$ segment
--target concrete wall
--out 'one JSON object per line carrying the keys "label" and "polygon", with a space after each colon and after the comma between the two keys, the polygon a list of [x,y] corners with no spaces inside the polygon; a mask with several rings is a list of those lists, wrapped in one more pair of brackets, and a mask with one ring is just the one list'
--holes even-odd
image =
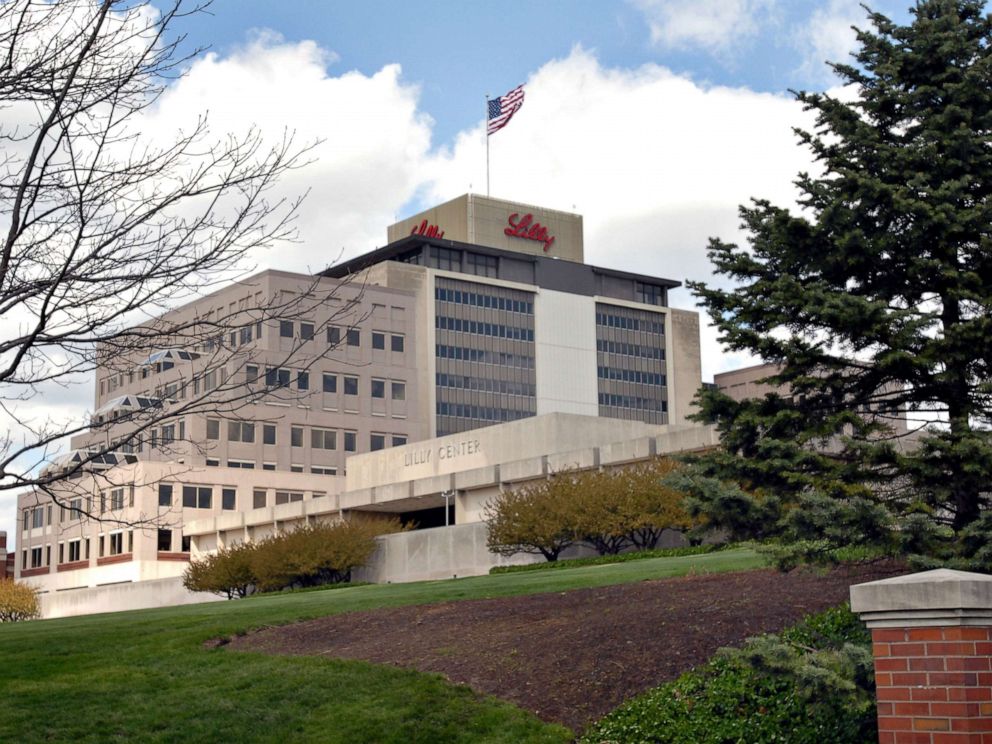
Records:
{"label": "concrete wall", "polygon": [[[353,580],[380,583],[398,583],[482,575],[487,574],[493,566],[516,565],[544,562],[543,556],[520,553],[507,558],[490,552],[486,545],[487,526],[480,522],[380,536],[377,540],[378,546],[368,565],[353,572]],[[658,544],[660,548],[683,546],[687,544],[681,533],[667,529]],[[597,555],[595,551],[587,546],[572,546],[561,554],[563,559]]]}
{"label": "concrete wall", "polygon": [[[387,228],[387,241],[391,243],[406,237],[425,220],[442,231],[444,239],[475,244],[524,253],[553,256],[582,263],[583,259],[583,220],[581,215],[474,194],[466,194],[396,223]],[[510,226],[508,219],[513,213],[521,217],[530,213],[533,218],[532,225],[538,223],[546,228],[548,235],[556,238],[545,252],[543,243],[518,237],[506,235],[504,231]]]}
{"label": "concrete wall", "polygon": [[599,414],[598,395],[595,307],[594,298],[541,288],[535,299],[535,350],[536,358],[537,414],[560,412],[595,416]]}
{"label": "concrete wall", "polygon": [[180,577],[127,583],[41,594],[39,600],[42,618],[52,618],[120,611],[192,604],[223,600],[218,595],[188,592],[182,585]]}

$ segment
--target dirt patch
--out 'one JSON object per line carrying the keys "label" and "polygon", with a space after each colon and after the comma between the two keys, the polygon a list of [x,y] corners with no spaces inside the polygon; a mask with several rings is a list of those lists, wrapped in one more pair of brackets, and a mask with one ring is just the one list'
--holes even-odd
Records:
{"label": "dirt patch", "polygon": [[227,648],[297,655],[322,655],[398,665],[443,674],[451,680],[510,701],[549,721],[557,721],[577,731],[634,695],[672,679],[707,660],[722,646],[740,645],[747,637],[783,629],[806,615],[846,601],[850,584],[892,574],[894,566],[876,566],[862,569],[839,569],[823,575],[801,570],[786,574],[765,570],[659,580],[558,593],[482,600],[471,600],[344,614],[263,630],[232,639]]}

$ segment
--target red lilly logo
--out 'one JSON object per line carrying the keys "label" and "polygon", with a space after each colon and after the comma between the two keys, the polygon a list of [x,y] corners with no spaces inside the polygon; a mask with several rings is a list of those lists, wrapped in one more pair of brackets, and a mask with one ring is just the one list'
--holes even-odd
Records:
{"label": "red lilly logo", "polygon": [[518,213],[512,213],[508,219],[509,227],[504,229],[504,235],[542,242],[544,246],[543,250],[547,252],[555,240],[555,236],[550,236],[546,227],[534,221],[532,214],[527,214],[521,217]]}
{"label": "red lilly logo", "polygon": [[418,235],[435,238],[443,238],[445,232],[436,225],[431,225],[425,218],[419,225],[415,225],[411,231],[410,235]]}

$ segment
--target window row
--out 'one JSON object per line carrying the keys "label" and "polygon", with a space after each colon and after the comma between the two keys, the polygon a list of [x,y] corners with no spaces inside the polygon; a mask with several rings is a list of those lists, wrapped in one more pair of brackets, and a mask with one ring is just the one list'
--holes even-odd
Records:
{"label": "window row", "polygon": [[[346,346],[355,347],[361,347],[361,330],[354,327],[343,328],[339,326],[328,326],[325,330],[326,342],[332,346],[339,346],[343,341]],[[405,335],[377,330],[371,330],[371,347],[376,350],[385,350],[387,345],[387,336],[390,350],[402,354],[405,350]],[[304,341],[314,340],[315,335],[315,325],[311,322],[302,321],[298,323],[284,320],[280,322],[280,338],[298,338]]]}
{"label": "window row", "polygon": [[506,422],[533,416],[534,412],[530,410],[525,410],[491,407],[440,401],[436,405],[437,415],[471,419],[483,421]]}
{"label": "window row", "polygon": [[437,344],[436,349],[436,358],[474,362],[526,369],[534,369],[534,357],[525,355],[463,347]]}
{"label": "window row", "polygon": [[597,339],[597,351],[599,352],[653,359],[665,359],[665,348]]}
{"label": "window row", "polygon": [[534,342],[534,333],[533,329],[479,321],[443,316],[438,315],[436,319],[436,325],[438,329],[462,332],[530,342]]}
{"label": "window row", "polygon": [[436,373],[436,385],[440,387],[478,391],[483,392],[534,397],[536,396],[536,387],[534,383],[468,376],[445,373]]}
{"label": "window row", "polygon": [[667,383],[667,378],[665,374],[625,369],[618,369],[614,367],[598,366],[597,371],[599,379],[620,381],[659,386],[665,386]]}
{"label": "window row", "polygon": [[[213,508],[214,500],[214,486],[182,485],[181,490],[181,504],[183,508],[189,508],[208,509]],[[160,507],[170,508],[179,505],[175,503],[175,495],[176,485],[167,483],[159,483],[158,488],[158,503]],[[235,510],[237,506],[237,500],[236,489],[220,487],[221,505],[222,510]]]}
{"label": "window row", "polygon": [[437,287],[435,291],[435,299],[439,301],[500,310],[525,314],[533,315],[533,302],[492,295],[464,290],[460,290],[442,287]]}
{"label": "window row", "polygon": [[650,398],[646,398],[608,393],[598,393],[599,405],[609,407],[653,411],[668,412],[667,401]]}
{"label": "window row", "polygon": [[665,334],[664,321],[649,321],[631,317],[609,313],[601,312],[596,312],[596,321],[597,325],[613,328],[636,331],[644,331],[656,334]]}

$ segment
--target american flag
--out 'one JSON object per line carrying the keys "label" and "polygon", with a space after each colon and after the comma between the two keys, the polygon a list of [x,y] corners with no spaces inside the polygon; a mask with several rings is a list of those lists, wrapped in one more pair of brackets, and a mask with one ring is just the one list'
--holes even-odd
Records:
{"label": "american flag", "polygon": [[523,84],[501,97],[488,101],[488,119],[487,136],[492,134],[504,127],[522,106],[524,99]]}

